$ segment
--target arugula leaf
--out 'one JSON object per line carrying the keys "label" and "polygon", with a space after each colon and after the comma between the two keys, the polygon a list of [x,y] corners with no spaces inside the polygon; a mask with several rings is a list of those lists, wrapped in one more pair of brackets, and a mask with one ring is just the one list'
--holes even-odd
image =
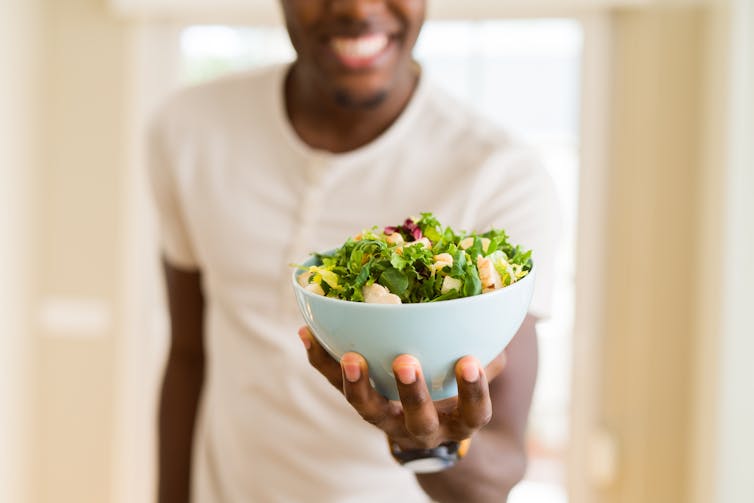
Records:
{"label": "arugula leaf", "polygon": [[465,275],[466,265],[466,257],[467,255],[465,251],[460,249],[458,249],[452,254],[453,258],[453,264],[449,275],[454,278],[459,279],[463,279]]}
{"label": "arugula leaf", "polygon": [[400,271],[404,270],[404,269],[408,263],[408,261],[402,254],[397,252],[396,250],[392,250],[390,257],[390,262],[392,266]]}
{"label": "arugula leaf", "polygon": [[441,226],[439,222],[432,214],[433,213],[423,212],[417,224],[422,231],[423,235],[430,239],[433,243],[437,243],[442,237],[440,230]]}
{"label": "arugula leaf", "polygon": [[399,296],[403,295],[407,289],[409,284],[409,279],[404,273],[393,267],[390,267],[381,274],[379,279],[379,283],[388,289],[390,292]]}
{"label": "arugula leaf", "polygon": [[472,262],[476,263],[477,256],[483,255],[483,244],[479,236],[474,236],[474,240],[472,246],[466,250],[470,257]]}
{"label": "arugula leaf", "polygon": [[358,289],[360,291],[362,286],[364,286],[369,278],[372,262],[368,262],[362,267],[354,281],[354,289]]}
{"label": "arugula leaf", "polygon": [[463,292],[464,296],[471,296],[480,294],[482,292],[482,288],[481,281],[479,277],[477,269],[474,265],[469,263],[466,267],[466,276],[463,287]]}
{"label": "arugula leaf", "polygon": [[351,254],[350,258],[348,259],[348,263],[347,267],[349,272],[358,274],[361,269],[364,262],[364,252],[363,248],[356,247]]}

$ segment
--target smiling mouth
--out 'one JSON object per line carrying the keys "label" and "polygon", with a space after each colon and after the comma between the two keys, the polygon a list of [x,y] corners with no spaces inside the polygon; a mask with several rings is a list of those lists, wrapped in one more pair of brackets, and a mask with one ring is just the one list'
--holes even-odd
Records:
{"label": "smiling mouth", "polygon": [[329,45],[337,59],[345,66],[351,68],[367,68],[374,65],[387,50],[391,41],[389,36],[385,33],[371,33],[355,37],[334,37],[330,39]]}

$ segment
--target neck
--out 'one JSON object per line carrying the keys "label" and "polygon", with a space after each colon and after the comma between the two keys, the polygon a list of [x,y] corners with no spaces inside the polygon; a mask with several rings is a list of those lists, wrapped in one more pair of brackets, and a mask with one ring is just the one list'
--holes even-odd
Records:
{"label": "neck", "polygon": [[309,77],[299,63],[294,63],[285,83],[285,92],[287,115],[295,131],[303,141],[313,148],[338,153],[351,151],[371,142],[388,129],[400,115],[410,100],[418,80],[418,72],[408,67],[388,92],[383,100],[373,106],[365,107],[350,106],[340,103],[334,92],[312,84],[317,79]]}

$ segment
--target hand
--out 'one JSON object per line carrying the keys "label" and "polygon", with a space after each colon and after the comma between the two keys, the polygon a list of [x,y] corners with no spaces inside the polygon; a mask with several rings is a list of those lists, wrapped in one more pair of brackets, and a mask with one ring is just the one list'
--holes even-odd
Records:
{"label": "hand", "polygon": [[339,363],[316,341],[307,327],[302,327],[298,333],[307,349],[309,362],[336,387],[363,418],[383,431],[402,449],[433,448],[446,441],[460,441],[471,436],[490,421],[492,412],[488,383],[504,369],[506,358],[504,352],[498,355],[484,370],[474,356],[465,356],[456,362],[455,371],[459,392],[458,396],[435,402],[432,401],[424,379],[419,361],[411,355],[400,355],[392,363],[401,402],[390,401],[375,390],[369,382],[367,361],[360,355],[352,352],[344,354]]}

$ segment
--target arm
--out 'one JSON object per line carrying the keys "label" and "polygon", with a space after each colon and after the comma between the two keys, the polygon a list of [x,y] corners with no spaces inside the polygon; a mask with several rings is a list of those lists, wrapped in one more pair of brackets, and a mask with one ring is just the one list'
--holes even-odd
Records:
{"label": "arm", "polygon": [[467,456],[453,468],[440,473],[417,475],[417,479],[426,493],[439,503],[458,501],[481,502],[504,502],[509,492],[524,476],[526,467],[525,432],[537,371],[537,356],[536,318],[528,316],[517,334],[506,349],[507,363],[503,372],[489,384],[493,415],[489,423],[475,435]]}
{"label": "arm", "polygon": [[171,342],[163,381],[159,413],[159,463],[158,502],[163,503],[185,503],[189,500],[191,461],[194,428],[198,403],[204,377],[205,360],[203,340],[203,319],[204,303],[199,272],[180,270],[163,261],[171,324]]}
{"label": "arm", "polygon": [[524,475],[526,463],[524,437],[537,368],[536,319],[528,316],[504,353],[483,370],[473,357],[460,358],[455,367],[459,391],[458,397],[437,402],[431,402],[418,361],[409,355],[401,355],[393,361],[393,370],[397,376],[404,375],[407,368],[417,379],[405,385],[400,377],[396,381],[402,403],[388,401],[369,385],[367,362],[357,353],[346,353],[339,362],[330,357],[305,327],[298,332],[307,350],[310,363],[336,387],[342,391],[349,402],[364,419],[382,430],[403,449],[434,447],[446,441],[474,437],[468,455],[453,468],[438,473],[417,475],[417,480],[427,494],[437,501],[480,503],[505,501],[510,490]]}

